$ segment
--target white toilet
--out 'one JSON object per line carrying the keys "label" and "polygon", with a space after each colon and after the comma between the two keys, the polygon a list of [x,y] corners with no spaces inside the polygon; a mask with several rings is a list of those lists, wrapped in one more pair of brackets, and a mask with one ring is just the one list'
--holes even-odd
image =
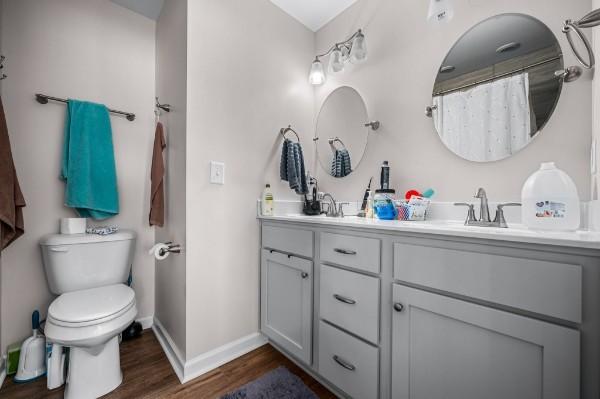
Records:
{"label": "white toilet", "polygon": [[119,334],[134,321],[137,311],[134,291],[126,285],[132,261],[135,235],[132,231],[122,230],[117,233],[105,236],[86,234],[75,234],[71,235],[55,234],[45,236],[40,242],[45,270],[50,290],[59,296],[49,306],[45,328],[45,334],[48,341],[57,343],[69,348],[68,370],[64,398],[69,399],[97,398],[117,388],[122,382],[119,351]]}

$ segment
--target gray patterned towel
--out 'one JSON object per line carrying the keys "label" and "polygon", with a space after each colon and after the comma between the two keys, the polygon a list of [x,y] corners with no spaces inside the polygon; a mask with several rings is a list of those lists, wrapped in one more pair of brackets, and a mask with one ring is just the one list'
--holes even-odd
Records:
{"label": "gray patterned towel", "polygon": [[308,187],[306,179],[306,174],[303,153],[300,143],[294,142],[288,139],[285,139],[283,145],[280,166],[280,179],[288,182],[290,188],[300,195],[307,194],[308,192]]}
{"label": "gray patterned towel", "polygon": [[331,170],[331,175],[338,178],[348,176],[352,171],[351,162],[349,152],[345,149],[336,150],[332,161]]}

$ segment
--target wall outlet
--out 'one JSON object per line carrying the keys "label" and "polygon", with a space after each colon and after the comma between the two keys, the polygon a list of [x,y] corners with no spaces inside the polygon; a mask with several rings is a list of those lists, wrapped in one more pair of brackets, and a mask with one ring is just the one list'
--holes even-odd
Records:
{"label": "wall outlet", "polygon": [[223,185],[225,182],[225,164],[222,162],[210,161],[210,184],[218,184]]}

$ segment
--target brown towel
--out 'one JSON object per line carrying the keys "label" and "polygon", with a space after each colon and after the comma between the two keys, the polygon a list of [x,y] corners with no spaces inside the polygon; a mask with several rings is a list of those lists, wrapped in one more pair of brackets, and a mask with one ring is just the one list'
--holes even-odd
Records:
{"label": "brown towel", "polygon": [[6,121],[1,98],[0,99],[0,245],[0,251],[5,248],[24,233],[24,222],[22,209],[26,204],[19,185],[13,160]]}
{"label": "brown towel", "polygon": [[163,128],[162,124],[159,121],[156,126],[151,169],[151,204],[149,218],[149,222],[150,226],[155,225],[161,227],[164,225],[164,187],[163,183],[165,170],[162,152],[166,145],[164,137]]}

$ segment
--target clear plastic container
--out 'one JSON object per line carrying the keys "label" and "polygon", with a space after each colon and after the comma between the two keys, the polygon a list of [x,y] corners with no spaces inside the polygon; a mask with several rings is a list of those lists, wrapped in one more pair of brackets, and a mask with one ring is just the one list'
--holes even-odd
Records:
{"label": "clear plastic container", "polygon": [[579,229],[581,216],[580,202],[576,186],[571,178],[563,171],[557,168],[552,161],[541,165],[540,169],[530,176],[525,183],[522,190],[522,221],[528,228],[536,230],[572,231]]}
{"label": "clear plastic container", "polygon": [[383,220],[395,220],[398,214],[396,207],[394,203],[394,199],[392,195],[387,193],[376,192],[373,203],[373,207],[374,213],[378,219]]}

